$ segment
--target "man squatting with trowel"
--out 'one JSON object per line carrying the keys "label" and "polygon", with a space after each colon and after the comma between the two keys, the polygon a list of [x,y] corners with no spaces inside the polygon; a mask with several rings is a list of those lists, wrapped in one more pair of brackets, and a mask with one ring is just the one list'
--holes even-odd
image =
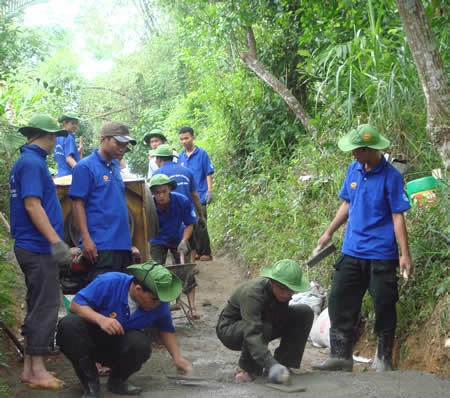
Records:
{"label": "man squatting with trowel", "polygon": [[[378,129],[368,124],[363,124],[342,137],[338,143],[339,148],[344,151],[352,151],[355,160],[349,167],[339,195],[343,201],[333,220],[318,242],[318,248],[325,247],[336,230],[348,220],[342,251],[342,256],[334,266],[335,270],[329,297],[330,333],[331,352],[329,358],[321,364],[313,365],[314,369],[352,371],[353,365],[352,351],[354,330],[360,311],[363,296],[368,288],[373,300],[376,318],[375,331],[378,337],[376,368],[378,372],[392,370],[392,354],[396,324],[396,304],[398,300],[397,279],[397,266],[406,279],[415,269],[409,253],[407,232],[403,213],[411,207],[404,191],[403,178],[398,170],[386,161],[380,150],[388,147],[390,142],[379,133]],[[401,256],[399,261],[397,240],[401,250]]]}
{"label": "man squatting with trowel", "polygon": [[[227,348],[241,352],[238,369],[235,377],[236,381],[249,382],[264,372],[268,376],[269,382],[281,384],[289,381],[289,368],[299,368],[308,336],[313,322],[313,312],[309,306],[301,304],[288,305],[294,293],[308,291],[310,287],[307,277],[303,274],[301,266],[293,260],[285,259],[275,263],[272,268],[261,268],[261,277],[244,283],[234,292],[220,315],[216,328],[217,335],[220,340]],[[269,341],[281,337],[280,343],[273,356],[268,347]]]}
{"label": "man squatting with trowel", "polygon": [[82,398],[97,398],[101,397],[99,377],[96,361],[109,366],[111,370],[107,384],[108,391],[121,395],[138,395],[142,389],[129,383],[128,378],[134,373],[151,357],[151,341],[148,331],[149,326],[158,329],[162,342],[173,359],[176,367],[181,373],[188,373],[192,368],[191,363],[182,357],[176,339],[169,304],[181,294],[182,283],[179,278],[162,265],[151,262],[147,263],[129,266],[127,269],[132,275],[119,272],[109,272],[99,276],[76,295],[70,305],[71,314],[63,318],[59,323],[56,339],[61,351],[71,362],[84,390]]}

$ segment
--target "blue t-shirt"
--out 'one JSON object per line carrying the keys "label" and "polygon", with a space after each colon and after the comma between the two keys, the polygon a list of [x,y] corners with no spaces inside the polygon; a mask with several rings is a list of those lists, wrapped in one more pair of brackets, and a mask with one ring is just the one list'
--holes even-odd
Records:
{"label": "blue t-shirt", "polygon": [[129,290],[133,276],[117,272],[110,272],[98,276],[89,284],[77,293],[73,299],[77,304],[90,307],[95,311],[107,317],[111,317],[117,319],[122,326],[124,330],[137,329],[143,329],[152,326],[163,332],[175,332],[169,305],[168,303],[162,302],[154,309],[146,311],[138,307],[136,311],[130,316],[130,309],[128,303],[128,298]]}
{"label": "blue t-shirt", "polygon": [[36,145],[26,145],[20,148],[21,154],[13,166],[10,175],[10,212],[11,234],[15,241],[15,246],[37,253],[47,254],[51,252],[50,244],[46,238],[38,231],[32,222],[25,208],[24,199],[28,197],[38,197],[48,217],[49,221],[62,240],[63,238],[63,219],[62,210],[56,192],[56,188],[47,166],[46,160],[47,152]]}
{"label": "blue t-shirt", "polygon": [[75,135],[69,131],[67,137],[57,137],[54,152],[54,157],[57,163],[58,170],[57,173],[57,177],[60,177],[72,174],[72,167],[67,163],[66,158],[71,155],[77,163],[80,161],[80,157],[78,149],[75,140]]}
{"label": "blue t-shirt", "polygon": [[214,173],[214,169],[210,161],[210,159],[206,151],[196,146],[194,150],[188,158],[185,150],[179,155],[178,162],[180,165],[188,168],[192,171],[197,187],[200,198],[202,204],[206,204],[206,193],[208,189],[206,178],[209,175]]}
{"label": "blue t-shirt", "polygon": [[354,161],[349,167],[344,182],[339,193],[340,197],[349,203],[349,217],[342,249],[342,253],[359,258],[375,260],[393,260],[398,259],[398,248],[394,230],[392,213],[402,213],[410,208],[410,204],[404,190],[403,178],[396,168],[389,164],[382,155],[380,163],[371,170],[365,171],[361,163]]}
{"label": "blue t-shirt", "polygon": [[118,160],[106,161],[96,149],[92,154],[82,160],[74,167],[72,182],[69,191],[70,197],[83,199],[85,208],[89,233],[98,250],[131,250],[131,240],[127,206],[125,195],[125,186],[120,173],[120,166]]}
{"label": "blue t-shirt", "polygon": [[174,192],[182,194],[192,201],[191,191],[197,190],[197,186],[192,172],[186,167],[184,167],[174,162],[170,161],[165,163],[153,173],[153,175],[160,174],[165,174],[171,179],[177,181],[177,187]]}
{"label": "blue t-shirt", "polygon": [[175,192],[170,192],[170,204],[168,209],[163,211],[155,203],[159,224],[159,230],[158,235],[151,239],[149,243],[156,244],[162,244],[171,247],[177,247],[182,238],[184,227],[188,225],[195,224],[197,220],[192,203],[190,200],[183,195]]}

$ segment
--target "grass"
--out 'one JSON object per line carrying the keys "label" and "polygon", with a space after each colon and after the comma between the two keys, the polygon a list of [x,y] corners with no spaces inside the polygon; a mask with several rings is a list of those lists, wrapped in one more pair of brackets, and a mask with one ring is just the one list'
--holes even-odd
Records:
{"label": "grass", "polygon": [[[11,253],[11,241],[6,231],[2,228],[0,231],[0,319],[8,325],[11,326],[15,325],[17,321],[15,312],[16,308],[15,304],[17,300],[16,293],[19,288],[17,281],[17,272],[14,265],[9,261]],[[3,343],[5,341],[2,337],[0,340],[0,367],[8,366],[6,358],[6,354]],[[9,397],[9,391],[7,382],[0,377],[0,397],[4,398]]]}

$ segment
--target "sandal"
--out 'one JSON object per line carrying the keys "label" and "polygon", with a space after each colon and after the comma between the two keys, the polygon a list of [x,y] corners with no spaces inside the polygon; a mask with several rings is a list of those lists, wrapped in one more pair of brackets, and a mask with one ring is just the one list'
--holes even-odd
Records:
{"label": "sandal", "polygon": [[65,385],[63,381],[59,379],[55,378],[51,378],[51,379],[40,380],[32,381],[32,380],[27,383],[28,388],[36,389],[57,390],[61,390],[63,389]]}

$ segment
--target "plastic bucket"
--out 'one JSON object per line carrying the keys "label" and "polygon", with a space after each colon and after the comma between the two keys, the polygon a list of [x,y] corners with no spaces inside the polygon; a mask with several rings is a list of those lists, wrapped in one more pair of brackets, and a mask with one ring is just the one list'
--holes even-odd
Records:
{"label": "plastic bucket", "polygon": [[71,313],[69,309],[70,304],[74,296],[75,295],[63,295],[65,308],[66,312],[68,315],[71,314]]}
{"label": "plastic bucket", "polygon": [[432,176],[429,176],[410,181],[406,184],[406,188],[409,199],[412,205],[418,204],[419,205],[431,205],[435,203],[437,199],[436,194],[436,187],[437,183],[436,179]]}

